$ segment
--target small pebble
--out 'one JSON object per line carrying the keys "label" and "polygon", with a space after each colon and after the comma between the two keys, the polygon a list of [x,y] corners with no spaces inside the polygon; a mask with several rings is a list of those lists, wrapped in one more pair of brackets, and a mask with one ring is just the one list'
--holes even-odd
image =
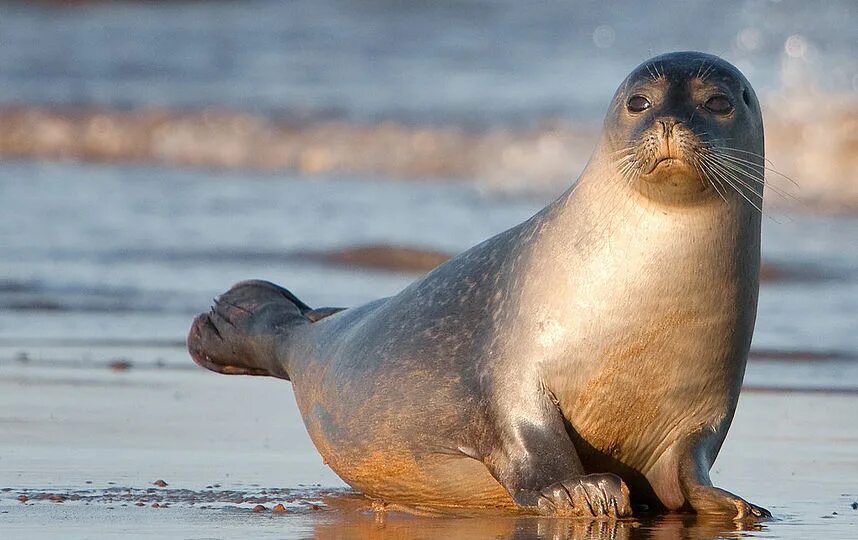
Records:
{"label": "small pebble", "polygon": [[287,512],[287,510],[284,505],[279,503],[280,504],[278,504],[272,508],[272,512],[277,513],[283,513]]}
{"label": "small pebble", "polygon": [[168,485],[163,479],[159,479],[154,482],[153,481],[153,485],[160,487],[167,487]]}
{"label": "small pebble", "polygon": [[139,501],[135,503],[135,507],[136,506],[140,507],[145,506],[145,503],[141,502],[143,501]]}
{"label": "small pebble", "polygon": [[257,513],[266,511],[267,509],[266,507],[260,504],[261,505],[256,505],[252,510],[252,512]]}
{"label": "small pebble", "polygon": [[851,504],[851,508],[854,510],[858,510],[858,502],[852,502]]}
{"label": "small pebble", "polygon": [[127,371],[132,368],[132,364],[129,360],[123,359],[114,359],[108,363],[108,367],[113,371],[118,372],[122,372]]}
{"label": "small pebble", "polygon": [[159,508],[160,506],[161,505],[157,502],[153,502],[151,506],[153,508]]}
{"label": "small pebble", "polygon": [[16,499],[22,503],[26,503],[29,499],[30,498],[26,495],[21,495]]}
{"label": "small pebble", "polygon": [[47,497],[50,501],[59,503],[64,501],[66,499],[65,497],[61,495],[51,494],[51,495]]}

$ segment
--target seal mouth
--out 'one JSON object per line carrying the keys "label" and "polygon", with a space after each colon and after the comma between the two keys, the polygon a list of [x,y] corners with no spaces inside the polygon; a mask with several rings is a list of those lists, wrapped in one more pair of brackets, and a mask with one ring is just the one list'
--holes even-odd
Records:
{"label": "seal mouth", "polygon": [[652,174],[658,170],[664,170],[672,168],[683,167],[687,166],[687,162],[681,158],[670,156],[664,156],[656,159],[644,174]]}

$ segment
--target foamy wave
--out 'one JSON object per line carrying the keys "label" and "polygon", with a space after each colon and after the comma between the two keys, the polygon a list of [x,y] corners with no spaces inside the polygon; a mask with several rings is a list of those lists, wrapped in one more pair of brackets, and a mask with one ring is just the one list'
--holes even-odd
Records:
{"label": "foamy wave", "polygon": [[[858,211],[858,103],[850,96],[831,96],[810,92],[802,94],[786,93],[774,96],[764,104],[766,127],[766,153],[772,167],[793,179],[797,187],[778,174],[767,174],[767,181],[796,197],[796,203],[808,207],[840,211]],[[774,203],[789,204],[788,200],[771,193],[768,200]]]}
{"label": "foamy wave", "polygon": [[[559,121],[527,129],[499,127],[476,132],[454,127],[418,126],[389,122],[368,125],[337,121],[309,123],[279,122],[265,117],[225,110],[186,112],[150,109],[127,111],[107,109],[70,109],[23,106],[0,108],[0,158],[63,159],[102,162],[141,162],[165,165],[266,170],[296,170],[309,175],[342,173],[381,175],[399,179],[445,177],[477,179],[491,189],[510,191],[550,191],[562,188],[583,169],[598,133],[598,126]],[[787,197],[770,192],[767,205],[796,206],[833,211],[858,211],[858,104],[846,96],[779,95],[764,102],[766,116],[767,154],[777,171],[795,180],[798,187],[774,173],[767,179]]]}

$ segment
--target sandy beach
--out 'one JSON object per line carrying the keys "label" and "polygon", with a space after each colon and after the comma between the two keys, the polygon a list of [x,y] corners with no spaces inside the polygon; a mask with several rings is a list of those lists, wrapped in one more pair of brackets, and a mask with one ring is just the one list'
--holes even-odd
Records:
{"label": "sandy beach", "polygon": [[[744,391],[730,435],[713,470],[715,481],[771,508],[775,520],[743,528],[739,525],[684,516],[624,521],[617,524],[512,516],[420,517],[394,511],[374,512],[369,502],[350,491],[324,464],[307,437],[287,382],[266,379],[216,376],[190,365],[179,348],[165,348],[159,353],[168,360],[165,366],[148,365],[119,371],[96,361],[74,368],[4,359],[0,365],[0,514],[4,538],[181,538],[528,538],[577,538],[587,536],[619,538],[718,538],[729,537],[802,538],[853,538],[858,522],[858,511],[851,506],[858,501],[858,420],[858,388],[823,391]],[[271,512],[277,504],[284,504],[284,513]],[[166,487],[152,485],[164,479]],[[252,511],[260,503],[264,511]]]}

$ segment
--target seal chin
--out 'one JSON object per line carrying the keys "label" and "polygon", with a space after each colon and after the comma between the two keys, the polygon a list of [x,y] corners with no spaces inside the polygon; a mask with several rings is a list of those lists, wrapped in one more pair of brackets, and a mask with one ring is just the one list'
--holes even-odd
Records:
{"label": "seal chin", "polygon": [[701,176],[700,172],[689,159],[672,156],[666,156],[655,159],[640,175],[637,189],[647,198],[667,203],[681,203],[690,202],[708,194],[710,186]]}

